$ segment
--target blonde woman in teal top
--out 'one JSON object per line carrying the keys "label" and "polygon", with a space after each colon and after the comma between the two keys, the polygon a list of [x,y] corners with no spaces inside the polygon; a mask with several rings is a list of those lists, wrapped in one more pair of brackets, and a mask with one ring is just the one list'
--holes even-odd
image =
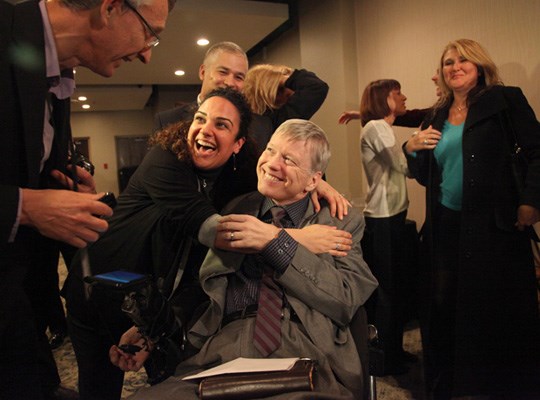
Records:
{"label": "blonde woman in teal top", "polygon": [[[424,121],[421,131],[404,145],[411,173],[426,189],[426,220],[423,239],[427,251],[425,257],[431,268],[430,283],[423,303],[427,305],[423,336],[427,388],[432,398],[437,399],[465,396],[484,396],[488,398],[531,399],[540,397],[540,329],[535,275],[530,238],[525,229],[540,220],[540,124],[520,88],[503,86],[496,66],[485,50],[474,40],[460,39],[449,43],[442,52],[439,69],[440,100],[435,104],[433,114]],[[515,141],[506,123],[512,124],[522,153],[528,160],[528,169],[524,175],[524,189],[518,192],[509,162]]]}

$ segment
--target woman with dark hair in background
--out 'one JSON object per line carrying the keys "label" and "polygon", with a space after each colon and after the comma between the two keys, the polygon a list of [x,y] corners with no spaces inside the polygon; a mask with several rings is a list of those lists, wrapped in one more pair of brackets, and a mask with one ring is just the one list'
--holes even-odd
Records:
{"label": "woman with dark hair in background", "polygon": [[[474,40],[460,39],[449,43],[443,50],[439,67],[439,83],[442,93],[431,114],[423,123],[422,130],[404,145],[410,171],[420,184],[426,186],[426,217],[424,239],[431,267],[431,288],[428,299],[430,310],[427,329],[423,338],[426,376],[429,391],[436,400],[468,395],[492,399],[527,399],[540,398],[540,335],[535,275],[528,228],[540,219],[540,125],[520,88],[503,86],[496,66],[485,50]],[[519,191],[512,173],[510,158],[516,140],[528,162],[523,190]]]}
{"label": "woman with dark hair in background", "polygon": [[404,318],[406,298],[412,295],[407,289],[405,272],[406,268],[405,243],[405,222],[408,205],[406,178],[408,174],[407,162],[392,128],[395,119],[406,112],[406,97],[401,91],[401,87],[398,81],[391,79],[372,81],[365,89],[362,96],[359,115],[363,126],[361,137],[361,156],[369,187],[364,212],[366,223],[366,233],[362,244],[367,262],[380,285],[367,303],[368,320],[377,327],[380,343],[384,352],[384,374],[401,374],[407,372],[406,362],[415,360],[412,355],[404,351],[402,345]]}
{"label": "woman with dark hair in background", "polygon": [[[402,115],[397,116],[393,125],[403,127],[410,127],[415,128],[419,126],[432,108],[427,108],[425,109],[418,109],[408,110]],[[338,118],[338,124],[348,124],[352,120],[360,119],[360,110],[350,110],[342,112]],[[439,76],[438,68],[430,79],[434,82],[436,89],[435,95],[440,98],[441,92],[438,84]]]}

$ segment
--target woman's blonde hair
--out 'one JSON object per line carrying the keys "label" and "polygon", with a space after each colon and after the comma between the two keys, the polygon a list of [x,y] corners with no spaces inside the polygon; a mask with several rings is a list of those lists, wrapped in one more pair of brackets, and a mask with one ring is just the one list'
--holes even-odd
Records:
{"label": "woman's blonde hair", "polygon": [[293,72],[292,68],[282,65],[260,64],[248,70],[244,83],[243,92],[251,108],[252,112],[259,114],[264,114],[267,110],[271,110],[279,108],[276,102],[277,95],[280,85],[283,80],[283,76],[290,76]]}
{"label": "woman's blonde hair", "polygon": [[467,104],[471,104],[477,97],[494,86],[503,84],[499,74],[498,69],[486,50],[476,41],[469,39],[460,39],[449,42],[445,47],[439,60],[439,77],[438,84],[441,90],[441,95],[435,107],[437,109],[450,104],[453,100],[453,95],[452,91],[447,85],[444,79],[443,69],[444,65],[444,60],[446,53],[450,50],[456,50],[458,54],[467,60],[475,64],[478,69],[478,79],[476,87],[468,93]]}

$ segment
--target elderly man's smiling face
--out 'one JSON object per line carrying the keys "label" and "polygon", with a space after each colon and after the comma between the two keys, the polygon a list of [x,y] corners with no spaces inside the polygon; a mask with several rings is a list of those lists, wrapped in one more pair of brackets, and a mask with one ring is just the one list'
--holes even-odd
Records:
{"label": "elderly man's smiling face", "polygon": [[257,165],[258,185],[258,191],[262,194],[274,200],[277,204],[284,205],[293,203],[305,197],[307,193],[314,189],[319,181],[322,175],[320,171],[312,171],[311,157],[312,147],[305,141],[293,141],[287,138],[285,133],[281,132],[273,135],[265,150],[260,157]]}

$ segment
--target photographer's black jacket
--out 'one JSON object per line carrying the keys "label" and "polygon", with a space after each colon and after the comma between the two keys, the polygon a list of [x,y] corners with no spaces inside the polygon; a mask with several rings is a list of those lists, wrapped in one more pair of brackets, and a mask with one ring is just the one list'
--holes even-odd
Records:
{"label": "photographer's black jacket", "polygon": [[[256,180],[255,169],[252,164],[240,166],[237,159],[237,171],[231,172],[233,168],[230,161],[214,178],[215,182],[210,195],[214,200],[210,201],[202,191],[197,172],[189,162],[179,161],[173,152],[155,146],[150,151],[132,177],[126,189],[119,197],[117,206],[109,222],[109,230],[96,242],[88,248],[91,273],[95,274],[122,269],[151,275],[160,286],[166,281],[171,284],[178,269],[183,271],[193,245],[196,241],[200,226],[210,216],[216,213],[228,199],[254,189]],[[81,251],[75,257],[64,290],[66,294],[68,311],[78,314],[78,310],[85,306],[82,281]],[[165,295],[169,295],[170,285],[164,289]]]}

